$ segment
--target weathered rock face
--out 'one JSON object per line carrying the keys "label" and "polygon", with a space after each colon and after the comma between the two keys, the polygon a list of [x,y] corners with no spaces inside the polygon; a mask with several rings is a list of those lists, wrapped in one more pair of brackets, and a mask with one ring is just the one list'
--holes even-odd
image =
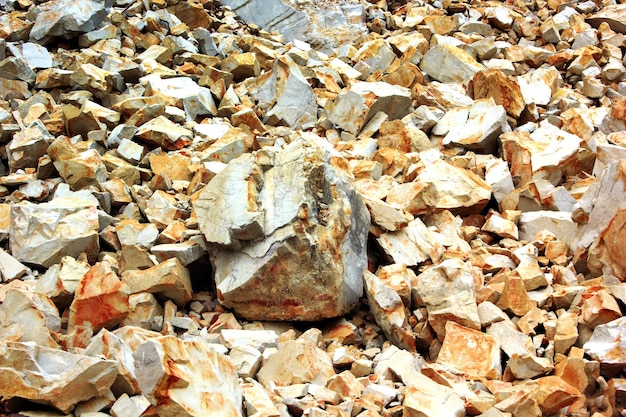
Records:
{"label": "weathered rock face", "polygon": [[[200,228],[208,242],[215,244],[211,253],[220,302],[233,309],[242,316],[278,320],[316,320],[345,314],[355,305],[362,293],[362,276],[366,261],[365,244],[369,222],[369,215],[363,203],[338,169],[332,166],[330,156],[318,145],[308,140],[297,140],[275,155],[271,166],[263,167],[254,161],[251,155],[237,159],[211,181],[194,202],[194,207]],[[235,201],[247,201],[248,205],[231,204]]]}
{"label": "weathered rock face", "polygon": [[3,394],[4,399],[19,397],[43,404],[50,405],[65,413],[69,412],[76,403],[96,397],[108,395],[111,386],[117,375],[118,370],[114,361],[107,361],[91,357],[26,343],[3,341],[0,344],[0,390]]}

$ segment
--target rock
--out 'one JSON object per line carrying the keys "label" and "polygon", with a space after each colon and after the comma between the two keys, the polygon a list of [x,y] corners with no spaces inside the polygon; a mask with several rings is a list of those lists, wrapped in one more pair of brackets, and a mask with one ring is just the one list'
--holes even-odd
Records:
{"label": "rock", "polygon": [[113,417],[139,417],[150,407],[150,403],[144,396],[140,395],[130,397],[126,394],[122,394],[113,405],[110,412]]}
{"label": "rock", "polygon": [[417,265],[429,259],[436,261],[440,260],[444,250],[443,245],[437,241],[437,239],[432,231],[426,227],[420,218],[415,218],[406,227],[394,232],[383,233],[377,240],[383,250],[388,257],[396,263],[411,266]]}
{"label": "rock", "polygon": [[128,315],[129,305],[128,299],[129,289],[113,270],[108,262],[104,261],[96,264],[83,276],[77,286],[73,302],[70,306],[68,326],[72,328],[79,327],[87,327],[93,329],[94,333],[101,328],[112,328],[121,322]]}
{"label": "rock", "polygon": [[228,356],[235,367],[240,378],[254,378],[261,364],[262,354],[252,346],[242,345],[240,346],[236,346],[231,349]]}
{"label": "rock", "polygon": [[93,30],[97,28],[107,15],[108,9],[111,5],[109,2],[99,2],[91,0],[79,5],[67,0],[55,0],[36,7],[36,18],[35,23],[30,32],[30,39],[38,43],[45,44],[58,37],[70,38],[76,36],[80,33],[85,33]]}
{"label": "rock", "polygon": [[26,343],[5,341],[0,342],[0,384],[4,399],[18,397],[52,406],[64,413],[68,413],[77,403],[110,393],[109,388],[117,376],[117,366],[114,362]]}
{"label": "rock", "polygon": [[329,115],[329,120],[342,129],[353,134],[358,134],[379,111],[385,112],[390,120],[400,119],[410,113],[412,104],[410,92],[407,88],[393,85],[381,81],[373,82],[353,81],[348,91],[340,93],[334,101],[330,102],[324,107]]}
{"label": "rock", "polygon": [[518,226],[520,235],[520,239],[531,241],[535,240],[537,234],[545,230],[557,237],[559,240],[570,243],[574,242],[578,228],[576,223],[572,221],[571,213],[567,212],[553,211],[535,211],[531,212],[522,213]]}
{"label": "rock", "polygon": [[173,150],[180,149],[191,143],[191,139],[193,135],[191,131],[171,121],[164,116],[159,116],[141,125],[138,129],[136,136],[149,144],[156,146],[160,146],[168,150]]}
{"label": "rock", "polygon": [[[497,139],[501,134],[511,131],[507,121],[505,108],[499,105],[495,105],[494,99],[483,99],[476,100],[470,108],[456,108],[446,114],[433,129],[433,134],[438,135],[445,135],[442,142],[443,145],[455,144],[480,153],[495,153],[498,146]],[[448,119],[453,114],[452,118],[454,122]],[[450,126],[449,130],[445,129]]]}
{"label": "rock", "polygon": [[492,98],[495,104],[503,106],[507,114],[513,117],[519,118],[526,106],[519,84],[512,78],[507,77],[502,71],[495,69],[490,69],[485,71],[477,72],[474,76],[468,88],[470,96],[475,100],[487,98]]}
{"label": "rock", "polygon": [[429,49],[424,56],[420,63],[420,69],[434,79],[444,83],[463,83],[470,80],[477,72],[486,69],[483,65],[476,62],[473,57],[463,50],[455,46],[448,44],[437,44]]}
{"label": "rock", "polygon": [[607,323],[596,326],[590,339],[583,346],[585,353],[594,359],[606,364],[614,364],[623,366],[626,361],[625,349],[624,342],[626,338],[624,335],[624,325],[626,318],[622,317]]}
{"label": "rock", "polygon": [[[261,176],[262,170],[250,157],[243,157],[234,161],[208,184],[193,204],[200,228],[208,241],[217,244],[210,252],[215,269],[219,300],[242,316],[278,320],[312,320],[343,315],[352,308],[362,293],[362,275],[365,265],[365,239],[369,223],[369,216],[362,202],[354,190],[330,164],[323,150],[316,145],[306,141],[295,141],[276,155],[273,167]],[[240,201],[241,197],[251,204],[234,211],[229,201]],[[272,276],[271,288],[260,284],[268,273]],[[223,245],[241,248],[238,252]],[[298,275],[298,282],[293,280],[294,270]]]}
{"label": "rock", "polygon": [[603,23],[607,23],[613,31],[620,33],[626,34],[626,26],[624,23],[624,18],[626,14],[626,7],[622,4],[618,4],[614,5],[611,5],[604,7],[599,11],[589,16],[585,19],[589,24],[595,27],[599,27]]}
{"label": "rock", "polygon": [[8,282],[21,277],[29,271],[28,268],[8,253],[3,250],[0,250],[0,273],[3,281]]}
{"label": "rock", "polygon": [[29,167],[36,168],[40,158],[46,154],[49,144],[53,138],[41,121],[37,120],[29,125],[29,127],[14,134],[12,139],[7,148],[9,167],[12,172]]}
{"label": "rock", "polygon": [[472,274],[470,265],[458,259],[448,259],[418,275],[413,288],[428,310],[428,321],[438,336],[442,341],[446,333],[446,323],[455,322],[471,329],[479,330],[481,326],[477,306]]}
{"label": "rock", "polygon": [[[105,329],[101,329],[90,341],[83,351],[85,355],[93,357],[101,357],[116,362],[119,372],[115,380],[111,386],[111,390],[119,395],[123,393],[120,398],[140,392],[139,386],[135,372],[135,360],[133,356],[133,352],[128,344],[123,340],[114,334]],[[142,404],[143,400],[136,400]],[[118,405],[118,410],[122,406]]]}
{"label": "rock", "polygon": [[320,349],[312,342],[305,340],[290,340],[280,345],[277,352],[271,356],[262,366],[257,375],[258,381],[269,390],[271,383],[281,386],[285,386],[310,382],[318,385],[325,386],[330,378],[335,374],[331,360],[325,352]]}
{"label": "rock", "polygon": [[12,255],[18,260],[27,264],[49,267],[61,260],[63,256],[77,257],[84,252],[90,260],[95,260],[99,249],[98,236],[98,220],[96,207],[91,201],[67,198],[56,198],[51,201],[37,205],[26,202],[16,204],[11,207],[11,227],[9,241]]}
{"label": "rock", "polygon": [[370,309],[377,323],[381,327],[388,339],[401,348],[411,351],[415,351],[415,338],[408,324],[407,311],[399,295],[388,285],[376,276],[368,271],[365,271],[364,279],[365,289]]}
{"label": "rock", "polygon": [[160,416],[192,416],[196,415],[215,416],[241,416],[242,393],[237,381],[237,373],[230,360],[224,355],[213,350],[206,341],[198,340],[183,341],[173,336],[164,336],[145,341],[133,352],[136,365],[135,370],[142,394],[150,401]]}
{"label": "rock", "polygon": [[55,305],[44,295],[37,293],[32,293],[17,289],[9,289],[4,297],[3,303],[0,307],[0,333],[3,339],[18,342],[32,342],[38,345],[53,348],[59,348],[53,336],[61,330],[61,319]]}
{"label": "rock", "polygon": [[418,373],[413,381],[407,386],[403,404],[404,409],[403,413],[403,417],[433,416],[448,417],[460,417],[466,414],[464,400],[450,388],[444,385],[439,384],[427,377]]}
{"label": "rock", "polygon": [[146,292],[152,293],[159,297],[172,300],[177,305],[181,307],[187,304],[192,299],[192,287],[189,272],[189,270],[182,265],[177,258],[171,258],[152,267],[144,270],[131,270],[123,273],[122,279],[128,286],[131,294]]}
{"label": "rock", "polygon": [[578,234],[572,246],[574,251],[578,248],[588,248],[589,254],[587,258],[589,268],[597,274],[607,273],[623,277],[626,272],[626,261],[620,248],[619,243],[626,212],[621,199],[624,188],[624,180],[623,176],[626,171],[626,165],[621,161],[608,165],[601,175],[595,179],[592,185],[577,204],[574,209],[574,215],[576,219],[583,223],[579,228]]}
{"label": "rock", "polygon": [[285,124],[290,127],[296,129],[306,128],[314,125],[317,119],[317,106],[314,93],[299,67],[291,59],[283,58],[276,60],[270,81],[264,87],[275,91],[275,104],[267,113],[263,121],[268,124],[274,125]]}

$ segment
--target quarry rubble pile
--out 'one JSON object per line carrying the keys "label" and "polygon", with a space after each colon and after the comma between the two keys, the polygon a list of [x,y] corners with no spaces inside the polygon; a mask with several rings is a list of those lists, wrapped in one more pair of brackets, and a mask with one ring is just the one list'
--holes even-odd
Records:
{"label": "quarry rubble pile", "polygon": [[362,0],[0,0],[0,416],[150,417],[451,417],[626,416],[626,4],[610,0],[420,0],[408,1]]}

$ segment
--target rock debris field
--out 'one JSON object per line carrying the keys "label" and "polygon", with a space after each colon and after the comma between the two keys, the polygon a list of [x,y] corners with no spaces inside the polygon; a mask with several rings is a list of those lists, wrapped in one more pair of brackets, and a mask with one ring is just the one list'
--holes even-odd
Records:
{"label": "rock debris field", "polygon": [[0,0],[0,416],[160,417],[447,417],[626,416],[626,6],[610,0],[411,1],[213,0]]}

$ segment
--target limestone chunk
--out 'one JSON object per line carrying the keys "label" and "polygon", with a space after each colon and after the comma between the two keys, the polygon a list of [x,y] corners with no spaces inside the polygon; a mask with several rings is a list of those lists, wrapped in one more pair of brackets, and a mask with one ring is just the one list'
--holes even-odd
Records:
{"label": "limestone chunk", "polygon": [[403,404],[404,408],[403,417],[416,417],[427,416],[432,417],[436,416],[441,417],[459,417],[465,415],[465,403],[463,399],[447,386],[441,385],[427,377],[418,373],[412,382],[407,386]]}
{"label": "limestone chunk", "polygon": [[147,340],[139,345],[133,354],[136,365],[136,373],[142,394],[147,397],[160,416],[220,416],[237,417],[241,415],[242,393],[238,383],[236,370],[230,360],[224,355],[211,348],[208,342],[200,340],[181,340],[172,335]]}
{"label": "limestone chunk", "polygon": [[143,270],[133,270],[124,272],[122,276],[123,281],[127,284],[131,294],[135,294],[141,292],[149,292],[161,297],[174,301],[177,305],[182,307],[190,301],[192,296],[192,289],[189,270],[181,264],[177,258],[171,258],[153,267]]}
{"label": "limestone chunk", "polygon": [[83,352],[85,355],[93,357],[101,357],[116,362],[119,372],[115,380],[111,386],[112,391],[116,393],[123,393],[127,395],[132,395],[139,392],[140,388],[135,373],[135,360],[133,356],[133,352],[128,344],[123,340],[114,334],[105,329],[101,329],[90,341]]}
{"label": "limestone chunk", "polygon": [[174,150],[179,149],[189,144],[193,135],[191,131],[171,121],[164,116],[159,116],[141,125],[136,133],[137,137],[148,143],[156,146],[160,146],[168,150]]}
{"label": "limestone chunk", "polygon": [[491,97],[496,105],[502,105],[508,114],[516,118],[520,116],[525,108],[526,104],[519,85],[515,80],[506,76],[502,71],[495,69],[488,70],[479,72],[475,74],[469,87],[470,96],[476,100]]}
{"label": "limestone chunk", "polygon": [[400,119],[410,113],[412,103],[409,90],[403,87],[392,85],[382,81],[372,82],[354,81],[348,91],[339,94],[335,100],[328,103],[325,107],[329,114],[329,120],[342,129],[353,134],[358,134],[379,111],[385,112],[390,120]]}
{"label": "limestone chunk", "polygon": [[53,406],[63,413],[67,413],[78,403],[95,397],[107,395],[110,387],[116,378],[118,371],[115,362],[100,359],[27,343],[12,342],[4,340],[0,342],[0,390],[3,394],[4,399],[18,397]]}
{"label": "limestone chunk", "polygon": [[575,207],[574,215],[583,222],[573,244],[573,249],[582,248],[589,248],[588,263],[589,267],[595,274],[608,273],[623,277],[626,272],[626,260],[620,242],[626,217],[626,209],[623,198],[626,168],[624,161],[620,161],[608,165],[600,176],[595,179],[592,185]]}
{"label": "limestone chunk", "polygon": [[367,298],[369,303],[370,309],[376,321],[380,326],[386,335],[393,343],[402,348],[411,351],[415,351],[415,338],[408,324],[407,311],[398,294],[391,287],[369,271],[365,271],[364,280]]}
{"label": "limestone chunk", "polygon": [[0,271],[1,277],[3,282],[8,282],[21,277],[29,271],[28,268],[4,250],[0,250]]}
{"label": "limestone chunk", "polygon": [[129,289],[113,270],[107,261],[95,263],[81,279],[76,289],[74,300],[70,306],[70,310],[68,326],[72,328],[77,327],[87,327],[96,331],[103,327],[111,328],[117,325],[127,316],[129,308],[128,298],[129,294]]}
{"label": "limestone chunk", "polygon": [[626,337],[624,333],[626,332],[626,318],[622,317],[607,323],[596,326],[590,339],[583,346],[586,354],[599,361],[606,364],[612,364],[623,365],[626,361]]}
{"label": "limestone chunk", "polygon": [[[338,171],[330,165],[329,155],[313,142],[297,140],[275,155],[274,165],[261,176],[261,169],[247,156],[234,161],[211,181],[193,205],[200,227],[208,241],[216,243],[210,253],[215,270],[219,301],[243,316],[279,320],[311,320],[342,315],[351,309],[362,293],[362,275],[365,265],[365,238],[370,222],[368,213],[359,196]],[[235,201],[249,201],[247,206],[228,204],[230,197]]]}
{"label": "limestone chunk", "polygon": [[60,261],[63,256],[71,256],[76,257],[85,252],[90,260],[95,260],[99,249],[98,236],[98,219],[96,206],[90,201],[67,198],[56,198],[51,201],[37,205],[25,202],[14,204],[11,208],[11,227],[9,241],[12,255],[18,260],[27,264],[49,267]]}
{"label": "limestone chunk", "polygon": [[428,269],[417,276],[416,283],[413,287],[425,305],[428,310],[428,321],[441,340],[445,336],[447,322],[456,322],[471,329],[479,330],[481,326],[477,307],[471,266],[458,259],[448,259]]}
{"label": "limestone chunk", "polygon": [[53,333],[61,331],[61,323],[59,313],[56,307],[47,297],[38,293],[29,293],[16,289],[9,289],[4,297],[3,302],[0,306],[0,336],[5,340],[19,342],[32,342],[40,346],[52,348],[59,348],[53,337]]}
{"label": "limestone chunk", "polygon": [[535,211],[533,212],[526,212],[521,215],[518,227],[519,227],[520,239],[531,241],[535,240],[537,234],[545,230],[556,236],[559,240],[570,243],[574,242],[578,227],[572,219],[571,213],[567,212],[553,211]]}
{"label": "limestone chunk", "polygon": [[323,386],[325,386],[330,378],[335,374],[331,360],[326,353],[317,347],[313,342],[305,340],[290,340],[280,345],[277,352],[272,355],[262,366],[257,375],[258,381],[269,390],[272,383],[281,386],[285,386],[310,382]]}
{"label": "limestone chunk", "polygon": [[474,379],[484,378],[491,379],[496,379],[500,378],[502,373],[500,361],[500,345],[493,337],[476,330],[470,329],[451,321],[445,325],[445,336],[441,350],[437,358],[437,363],[444,364],[453,368],[464,374],[469,378]]}
{"label": "limestone chunk", "polygon": [[[511,130],[507,122],[507,120],[505,108],[500,105],[496,105],[492,98],[476,100],[468,110],[466,119],[455,120],[451,127],[443,139],[442,144],[445,145],[455,144],[480,153],[495,153],[498,147],[497,140],[500,135]],[[447,113],[434,128],[435,133],[438,130],[439,123],[447,123]],[[459,112],[457,107],[454,112]]]}
{"label": "limestone chunk", "polygon": [[44,44],[49,42],[56,37],[70,37],[75,36],[80,33],[88,32],[98,27],[107,15],[107,9],[110,5],[92,0],[88,0],[85,4],[79,5],[67,0],[56,0],[52,2],[38,6],[35,23],[30,32],[30,38],[36,42]]}
{"label": "limestone chunk", "polygon": [[440,260],[444,251],[443,245],[438,240],[434,233],[428,228],[424,224],[420,218],[415,218],[405,227],[397,231],[383,233],[377,240],[380,245],[389,258],[398,264],[403,264],[409,266],[417,265],[429,259],[436,261]]}
{"label": "limestone chunk", "polygon": [[459,48],[448,44],[437,44],[429,49],[424,56],[420,63],[420,68],[431,77],[443,83],[463,83],[469,80],[478,72],[486,68],[483,65],[475,61],[470,54]]}

